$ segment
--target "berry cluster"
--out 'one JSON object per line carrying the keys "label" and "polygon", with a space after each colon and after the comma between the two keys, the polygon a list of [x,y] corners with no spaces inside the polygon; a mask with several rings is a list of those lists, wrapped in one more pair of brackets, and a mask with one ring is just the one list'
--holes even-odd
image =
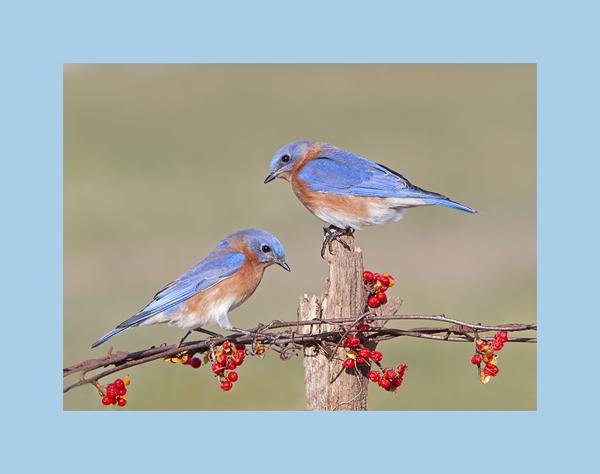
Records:
{"label": "berry cluster", "polygon": [[[213,348],[209,353],[205,354],[203,362],[200,358],[189,354],[185,351],[180,353],[175,356],[165,358],[164,362],[178,363],[191,366],[193,368],[198,368],[203,364],[207,364],[212,361],[211,369],[218,379],[220,387],[223,391],[230,391],[233,387],[233,383],[237,381],[239,376],[235,369],[243,364],[246,354],[246,349],[245,344],[239,343],[235,344],[229,341],[225,341],[222,345]],[[263,359],[266,348],[258,343],[254,353]]]}
{"label": "berry cluster", "polygon": [[130,384],[130,378],[127,376],[122,379],[118,378],[112,383],[107,386],[106,391],[101,400],[103,405],[117,405],[123,408],[127,403],[126,397],[127,389],[126,387]]}
{"label": "berry cluster", "polygon": [[394,391],[401,386],[405,372],[407,368],[407,364],[400,364],[396,370],[392,369],[380,369],[381,372],[372,369],[368,374],[369,379],[373,382],[377,384],[382,388],[388,391]]}
{"label": "berry cluster", "polygon": [[217,378],[220,384],[220,388],[224,391],[228,391],[232,389],[234,384],[239,378],[238,374],[235,370],[237,367],[242,365],[246,355],[245,345],[240,343],[236,344],[225,341],[222,345],[217,347],[207,358],[213,361],[211,369]]}
{"label": "berry cluster", "polygon": [[372,271],[363,271],[363,280],[369,292],[367,303],[370,308],[376,308],[388,302],[387,301],[386,291],[395,284],[395,280],[392,276],[385,272],[381,274],[370,272]]}
{"label": "berry cluster", "polygon": [[394,391],[402,384],[404,375],[407,368],[407,364],[401,364],[396,370],[383,368],[381,362],[383,358],[383,354],[378,351],[371,351],[362,344],[361,337],[363,332],[370,329],[369,324],[361,323],[356,328],[358,332],[355,334],[351,334],[344,340],[344,346],[346,349],[346,358],[343,362],[343,367],[348,370],[354,369],[358,366],[365,366],[372,367],[371,362],[379,369],[369,371],[368,376],[370,380],[378,384],[382,388],[388,391]]}
{"label": "berry cluster", "polygon": [[499,368],[497,366],[497,359],[495,352],[500,351],[508,340],[508,334],[504,330],[496,333],[494,338],[490,343],[481,339],[477,339],[475,342],[476,353],[471,357],[471,363],[478,366],[480,381],[485,384],[489,382],[491,378],[496,376],[499,372]]}

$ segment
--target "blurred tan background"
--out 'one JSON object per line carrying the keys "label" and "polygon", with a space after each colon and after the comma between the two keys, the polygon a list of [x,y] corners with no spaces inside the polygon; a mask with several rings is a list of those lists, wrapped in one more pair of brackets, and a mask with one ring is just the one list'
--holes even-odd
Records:
{"label": "blurred tan background", "polygon": [[[392,272],[398,283],[388,294],[403,296],[402,313],[441,313],[475,323],[532,322],[536,317],[536,74],[535,65],[66,65],[64,69],[64,365],[103,355],[109,346],[131,350],[179,339],[183,334],[177,329],[157,326],[128,330],[93,351],[90,343],[145,305],[157,290],[204,257],[226,233],[256,225],[276,234],[285,245],[292,274],[271,267],[253,298],[231,314],[233,323],[245,328],[274,319],[295,319],[299,294],[320,292],[328,268],[319,255],[323,224],[300,205],[285,181],[262,185],[273,151],[289,141],[306,138],[331,142],[395,169],[417,185],[441,193],[480,210],[476,216],[445,208],[412,209],[401,222],[358,232],[368,270]],[[469,362],[474,349],[467,344],[433,342],[406,338],[381,344],[385,362],[409,364],[404,386],[395,395],[371,388],[369,408],[392,410],[530,410],[536,408],[536,345],[508,344],[499,355],[500,376],[484,387]],[[239,370],[240,380],[231,392],[223,393],[206,368],[196,370],[159,362],[132,369],[128,409],[207,410],[231,409],[280,410],[303,409],[302,358],[284,362],[271,352],[263,361],[251,357]],[[93,386],[71,390],[64,398],[64,409],[105,410]]]}

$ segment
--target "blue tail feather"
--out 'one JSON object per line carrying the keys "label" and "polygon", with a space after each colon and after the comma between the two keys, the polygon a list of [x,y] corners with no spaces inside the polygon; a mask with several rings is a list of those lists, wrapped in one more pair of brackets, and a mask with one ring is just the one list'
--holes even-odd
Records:
{"label": "blue tail feather", "polygon": [[91,345],[91,348],[94,348],[98,346],[114,336],[127,329],[128,327],[126,326],[124,327],[118,327],[110,331],[106,334],[101,337],[97,340]]}
{"label": "blue tail feather", "polygon": [[426,190],[411,184],[409,189],[402,192],[403,196],[408,197],[421,199],[425,205],[438,205],[459,210],[470,213],[476,213],[479,211],[454,201],[441,194]]}
{"label": "blue tail feather", "polygon": [[464,205],[446,198],[437,198],[429,200],[432,205],[438,205],[459,210],[470,213],[478,213],[477,210]]}

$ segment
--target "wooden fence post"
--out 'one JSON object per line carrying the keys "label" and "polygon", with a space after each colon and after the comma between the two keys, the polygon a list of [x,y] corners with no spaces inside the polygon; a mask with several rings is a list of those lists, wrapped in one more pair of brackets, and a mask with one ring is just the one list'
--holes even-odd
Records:
{"label": "wooden fence post", "polygon": [[[300,300],[298,312],[299,320],[323,319],[332,320],[351,317],[357,317],[365,311],[367,294],[362,280],[363,266],[362,250],[354,247],[354,236],[343,236],[344,241],[353,249],[349,251],[337,242],[333,243],[333,256],[326,252],[326,257],[329,264],[329,276],[324,294],[320,296],[303,295]],[[304,351],[305,385],[305,403],[308,410],[367,410],[368,379],[366,370],[350,371],[343,370],[340,361],[345,358],[345,350],[342,346],[336,350],[335,358],[330,362],[324,352],[316,347],[307,347]],[[304,333],[323,332],[338,329],[330,325],[314,326],[305,326]]]}

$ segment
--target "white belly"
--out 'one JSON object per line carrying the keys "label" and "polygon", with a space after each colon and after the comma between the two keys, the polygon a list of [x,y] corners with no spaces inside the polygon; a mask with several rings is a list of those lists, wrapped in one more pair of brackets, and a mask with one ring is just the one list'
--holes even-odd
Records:
{"label": "white belly", "polygon": [[379,225],[400,220],[404,215],[409,207],[424,205],[424,203],[421,199],[393,198],[389,198],[381,202],[369,202],[367,215],[362,217],[345,214],[343,211],[333,209],[323,208],[315,210],[315,215],[320,219],[330,224],[342,229],[351,228],[359,230],[365,227],[375,225]]}
{"label": "white belly", "polygon": [[147,325],[165,323],[172,326],[188,330],[211,325],[217,325],[225,329],[233,327],[228,317],[229,312],[242,303],[231,298],[224,298],[206,305],[202,312],[178,310],[168,313],[160,313],[145,321],[140,325]]}

